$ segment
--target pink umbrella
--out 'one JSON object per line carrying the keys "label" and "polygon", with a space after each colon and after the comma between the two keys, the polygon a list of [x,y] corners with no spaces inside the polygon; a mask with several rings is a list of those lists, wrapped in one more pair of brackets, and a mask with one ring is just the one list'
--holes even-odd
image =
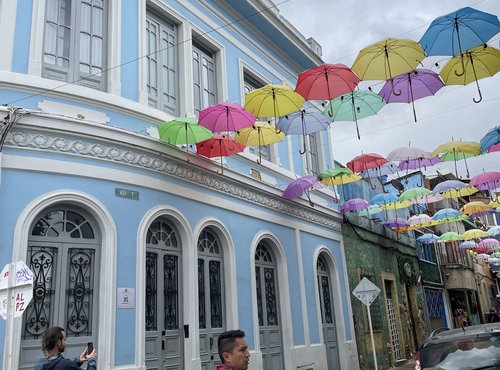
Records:
{"label": "pink umbrella", "polygon": [[495,144],[488,148],[488,153],[490,153],[500,151],[500,143],[496,144]]}
{"label": "pink umbrella", "polygon": [[209,129],[213,132],[223,132],[236,131],[242,128],[252,126],[256,120],[255,116],[242,108],[238,103],[223,102],[200,111],[199,116],[199,124]]}
{"label": "pink umbrella", "polygon": [[500,172],[485,172],[473,177],[469,183],[469,186],[473,186],[480,190],[494,190],[500,187]]}

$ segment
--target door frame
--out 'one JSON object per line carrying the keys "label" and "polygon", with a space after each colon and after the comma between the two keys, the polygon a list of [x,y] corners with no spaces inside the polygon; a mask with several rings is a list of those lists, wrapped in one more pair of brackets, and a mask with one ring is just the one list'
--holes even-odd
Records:
{"label": "door frame", "polygon": [[197,242],[201,233],[205,228],[209,228],[219,239],[223,260],[222,266],[223,272],[224,297],[223,301],[225,305],[224,310],[224,325],[226,330],[237,328],[239,324],[238,317],[238,304],[236,274],[236,258],[235,254],[234,243],[230,233],[221,220],[211,217],[207,217],[200,220],[193,229],[193,240],[196,240],[195,249],[195,253],[196,267],[195,271],[196,277],[196,296],[192,307],[196,307],[196,315],[194,325],[196,329],[196,338],[194,338],[194,348],[197,360],[201,362],[200,356],[199,325],[198,306],[199,308],[198,293],[198,274],[197,270],[198,256]]}
{"label": "door frame", "polygon": [[283,247],[276,236],[269,231],[262,231],[256,235],[252,241],[250,252],[251,290],[254,347],[256,364],[252,364],[252,368],[261,369],[263,366],[263,358],[260,349],[260,333],[257,306],[256,277],[255,274],[255,255],[257,247],[260,241],[266,240],[268,245],[272,250],[276,259],[277,279],[279,302],[279,307],[281,320],[282,342],[284,365],[285,369],[293,368],[293,362],[291,354],[291,348],[293,347],[292,336],[292,329],[291,325],[283,325],[284,322],[292,323],[288,275],[286,257]]}
{"label": "door frame", "polygon": [[[334,304],[334,311],[335,323],[337,331],[337,345],[339,353],[339,359],[341,368],[347,367],[350,360],[358,357],[352,352],[356,347],[355,341],[351,341],[349,346],[346,338],[346,325],[351,325],[351,333],[354,333],[354,328],[351,320],[346,324],[344,317],[344,312],[345,298],[342,297],[342,292],[350,290],[347,279],[344,280],[345,285],[343,289],[340,283],[339,268],[337,268],[334,256],[330,250],[325,246],[318,246],[311,261],[313,265],[313,277],[315,293],[316,314],[320,345],[324,345],[324,339],[323,332],[319,290],[317,282],[317,263],[319,255],[323,254],[329,270],[332,299],[333,303],[338,302],[338,304]],[[347,301],[348,309],[352,312],[349,299]],[[349,356],[343,356],[340,354],[349,354]],[[325,362],[326,360],[326,351],[325,353]]]}
{"label": "door frame", "polygon": [[184,338],[184,366],[189,369],[194,363],[188,364],[187,361],[193,358],[193,337],[196,332],[193,323],[193,318],[197,312],[191,303],[197,294],[194,289],[198,278],[194,276],[196,270],[194,266],[195,256],[193,245],[192,234],[189,224],[182,214],[176,209],[168,205],[159,205],[146,212],[139,224],[137,235],[136,276],[136,303],[135,348],[135,365],[138,370],[145,370],[145,339],[146,331],[144,325],[144,321],[146,298],[145,289],[146,283],[145,274],[146,252],[146,238],[148,229],[152,223],[159,217],[163,217],[170,221],[175,227],[178,233],[180,239],[181,253],[180,270],[182,274],[182,280],[179,289],[183,292],[181,305],[183,312],[183,322],[178,324],[181,326],[189,325],[189,339]]}
{"label": "door frame", "polygon": [[[102,308],[99,312],[97,326],[98,330],[96,334],[98,339],[96,351],[100,353],[99,358],[100,363],[110,365],[114,364],[115,332],[115,306],[116,266],[117,230],[111,215],[104,205],[96,198],[86,193],[72,189],[63,189],[44,194],[33,200],[26,206],[17,219],[13,237],[12,260],[17,261],[21,260],[26,262],[29,231],[36,217],[44,210],[59,204],[75,206],[83,209],[94,219],[100,230],[101,236],[100,266],[95,266],[99,271],[98,275],[104,284],[99,284],[98,301]],[[19,362],[22,324],[21,320],[15,320],[12,330],[11,340],[6,339],[4,343],[4,350],[3,369],[15,369],[19,367]]]}

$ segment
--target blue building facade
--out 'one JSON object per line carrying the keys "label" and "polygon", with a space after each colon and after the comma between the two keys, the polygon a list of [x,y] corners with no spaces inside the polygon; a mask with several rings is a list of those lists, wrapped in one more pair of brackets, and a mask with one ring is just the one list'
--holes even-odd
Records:
{"label": "blue building facade", "polygon": [[[166,144],[157,139],[156,125],[179,116],[196,116],[201,109],[223,101],[244,103],[245,92],[272,82],[293,86],[299,72],[323,62],[268,0],[233,1],[203,0],[194,1],[6,0],[0,2],[0,38],[3,50],[0,66],[0,145],[0,265],[23,260],[34,273],[34,297],[21,318],[0,322],[0,354],[2,369],[30,369],[41,354],[40,339],[47,326],[64,326],[68,335],[67,356],[80,354],[87,341],[93,341],[98,353],[98,369],[211,369],[218,361],[216,339],[223,330],[239,328],[245,331],[251,354],[250,369],[358,369],[358,365],[339,213],[332,192],[323,189],[311,194],[311,199],[284,200],[281,192],[295,177],[334,166],[329,131],[306,137],[288,137],[280,143],[263,149],[261,165],[255,149],[224,159],[224,174],[219,174],[219,162],[196,155],[194,149]],[[302,140],[307,140],[308,154],[301,156]]]}

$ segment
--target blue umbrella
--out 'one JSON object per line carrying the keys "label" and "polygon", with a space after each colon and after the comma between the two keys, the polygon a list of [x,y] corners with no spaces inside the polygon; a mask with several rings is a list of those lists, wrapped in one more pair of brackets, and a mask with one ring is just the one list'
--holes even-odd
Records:
{"label": "blue umbrella", "polygon": [[434,234],[430,233],[428,233],[420,236],[416,239],[418,242],[426,244],[435,242],[439,240],[440,240],[438,236]]}
{"label": "blue umbrella", "polygon": [[308,112],[305,110],[300,110],[300,111],[289,114],[280,118],[277,124],[277,128],[282,131],[287,135],[303,135],[303,150],[298,151],[303,155],[306,151],[306,143],[305,136],[318,131],[324,130],[329,127],[331,121],[321,113],[317,112]]}
{"label": "blue umbrella", "polygon": [[369,204],[376,205],[384,205],[390,203],[397,202],[398,198],[394,195],[390,193],[382,193],[374,196],[369,202]]}
{"label": "blue umbrella", "polygon": [[489,148],[496,144],[500,143],[500,125],[493,128],[486,133],[480,141],[480,147],[481,153],[485,153],[488,152]]}
{"label": "blue umbrella", "polygon": [[447,208],[437,211],[432,217],[432,219],[436,221],[447,219],[452,219],[460,217],[461,215],[459,211],[451,208]]}
{"label": "blue umbrella", "polygon": [[460,54],[467,50],[486,43],[500,31],[500,23],[497,16],[492,14],[486,13],[469,7],[465,7],[457,10],[449,14],[436,18],[431,24],[422,37],[419,42],[427,56],[440,55],[445,55],[452,56]]}

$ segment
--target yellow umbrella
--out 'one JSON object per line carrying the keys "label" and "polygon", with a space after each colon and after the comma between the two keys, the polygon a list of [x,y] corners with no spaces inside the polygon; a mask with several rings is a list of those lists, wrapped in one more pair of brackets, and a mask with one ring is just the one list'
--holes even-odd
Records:
{"label": "yellow umbrella", "polygon": [[496,208],[500,207],[500,197],[498,197],[494,200],[490,201],[489,206],[492,208]]}
{"label": "yellow umbrella", "polygon": [[305,101],[303,97],[294,91],[290,87],[283,85],[269,84],[261,88],[252,91],[245,96],[245,102],[244,109],[256,116],[260,118],[267,117],[280,117],[293,112],[300,110]]}
{"label": "yellow umbrella", "polygon": [[470,229],[472,230],[468,230],[463,233],[463,238],[464,240],[468,240],[486,237],[488,237],[488,233],[483,230],[479,229]]}
{"label": "yellow umbrella", "polygon": [[412,204],[412,202],[407,200],[403,200],[405,201],[399,201],[382,204],[379,205],[379,208],[383,210],[393,210],[410,207]]}
{"label": "yellow umbrella", "polygon": [[405,39],[387,38],[376,43],[363,48],[359,53],[351,68],[362,80],[391,80],[392,90],[395,95],[400,95],[401,91],[396,93],[394,90],[393,78],[397,76],[414,70],[425,57],[422,47],[416,41]]}
{"label": "yellow umbrella", "polygon": [[441,195],[445,198],[457,198],[462,197],[469,196],[479,191],[478,190],[477,188],[471,186],[467,186],[459,189],[453,188],[441,193]]}
{"label": "yellow umbrella", "polygon": [[480,154],[480,144],[476,142],[466,141],[449,141],[451,142],[444,143],[440,145],[431,153],[431,157],[435,157],[439,155],[443,161],[449,160],[449,161],[453,160],[455,164],[455,169],[456,175],[458,178],[457,160],[464,159],[467,172],[467,177],[469,177],[469,172],[466,160],[467,157],[475,156]]}
{"label": "yellow umbrella", "polygon": [[483,212],[488,210],[492,208],[488,204],[478,201],[474,201],[466,204],[460,209],[460,213],[468,215]]}
{"label": "yellow umbrella", "polygon": [[261,146],[264,146],[279,142],[285,137],[285,133],[276,131],[276,127],[268,122],[261,121],[257,121],[253,126],[246,127],[236,132],[235,141],[240,144],[247,146],[259,146],[259,158],[258,163],[261,163]]}
{"label": "yellow umbrella", "polygon": [[455,56],[444,66],[440,73],[441,78],[446,85],[467,85],[475,80],[479,95],[479,99],[472,98],[474,102],[478,103],[482,100],[482,96],[478,81],[480,79],[493,76],[500,71],[500,50],[486,45],[483,45],[470,49],[465,52]]}

